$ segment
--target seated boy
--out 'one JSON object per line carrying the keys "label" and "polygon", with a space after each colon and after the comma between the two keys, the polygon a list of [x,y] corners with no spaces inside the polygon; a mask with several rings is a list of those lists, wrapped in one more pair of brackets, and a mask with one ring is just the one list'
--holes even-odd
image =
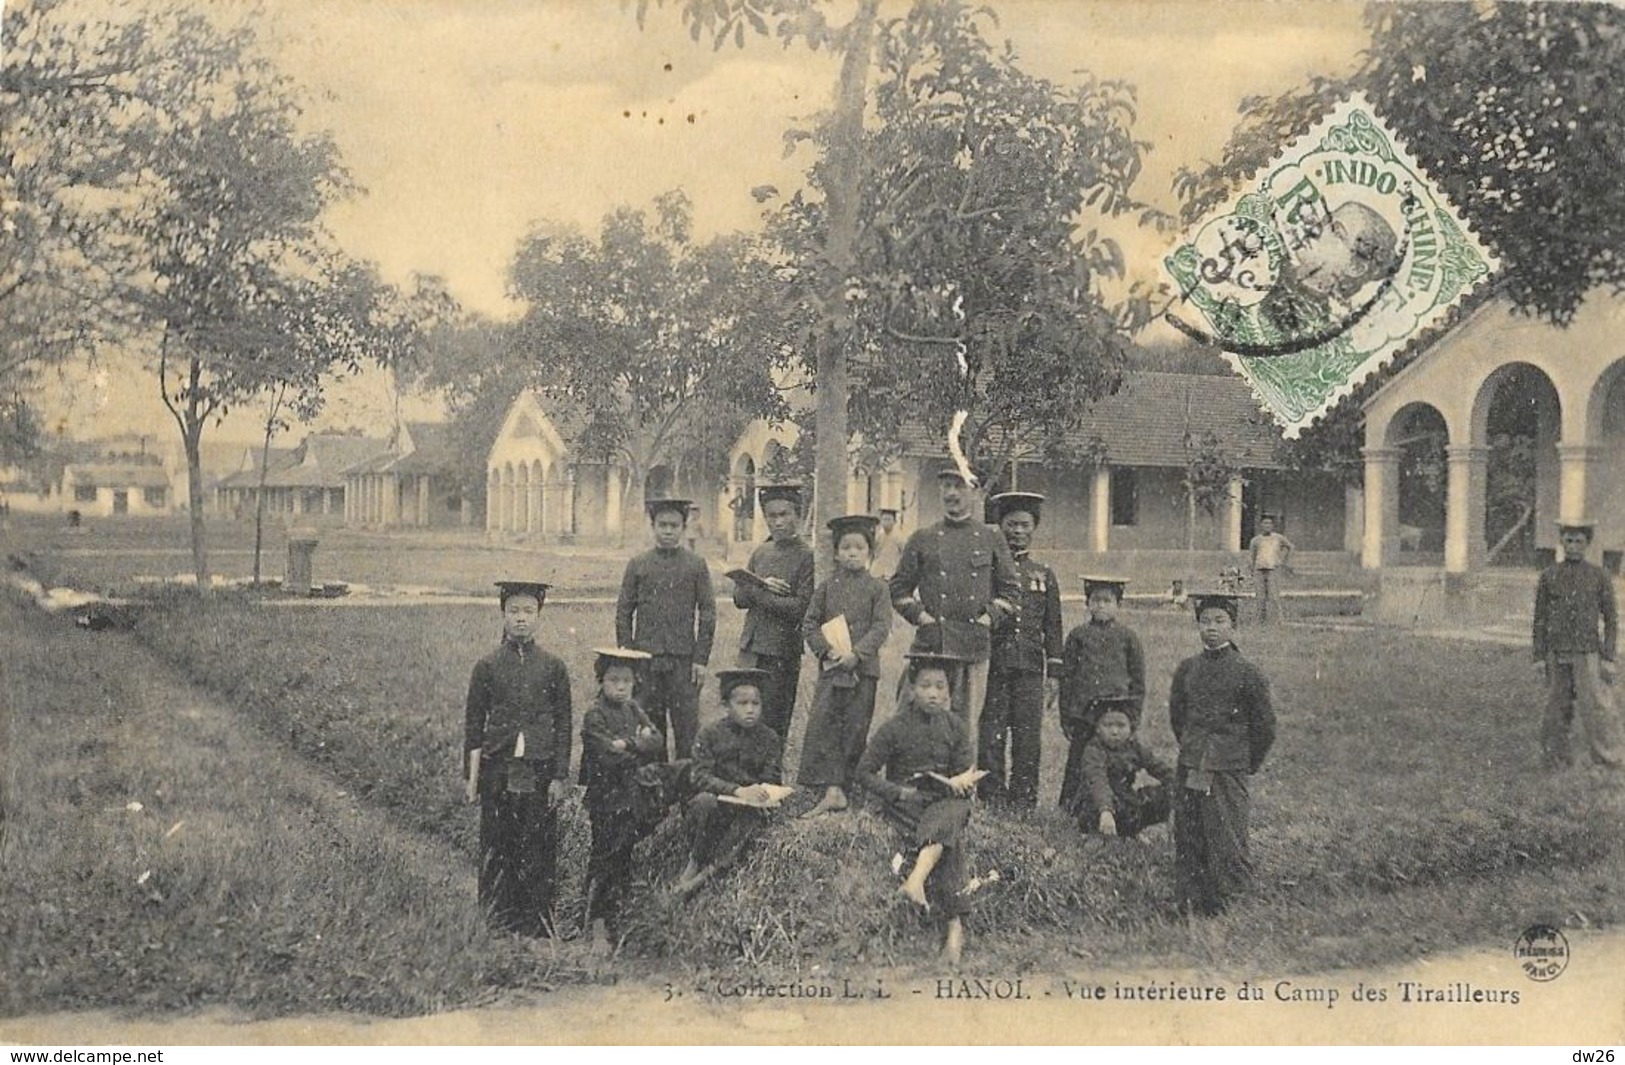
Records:
{"label": "seated boy", "polygon": [[762,785],[781,783],[781,745],[779,737],[762,720],[762,687],[771,675],[757,668],[719,671],[719,688],[726,716],[700,730],[689,769],[689,784],[694,792],[684,811],[690,839],[690,858],[674,889],[680,895],[690,894],[735,857],[766,819],[761,808],[770,799]]}
{"label": "seated boy", "polygon": [[597,648],[594,669],[600,693],[585,713],[579,783],[586,787],[584,801],[592,833],[587,872],[586,919],[591,928],[593,950],[602,952],[609,946],[608,935],[631,884],[632,849],[650,827],[640,819],[637,773],[641,766],[657,763],[664,753],[663,738],[633,697],[638,668],[652,658],[648,653],[620,648]]}
{"label": "seated boy", "polygon": [[[1105,707],[1097,723],[1095,738],[1086,745],[1082,758],[1084,788],[1078,822],[1082,832],[1133,838],[1146,828],[1169,820],[1171,807],[1166,785],[1173,779],[1174,769],[1137,740],[1130,715],[1119,701]],[[1136,776],[1143,769],[1159,783],[1135,787]]]}
{"label": "seated boy", "polygon": [[948,656],[915,653],[908,655],[909,698],[902,699],[896,712],[874,733],[857,768],[858,781],[882,801],[882,812],[906,832],[917,851],[912,869],[899,891],[916,905],[946,917],[944,956],[951,963],[958,963],[963,947],[962,915],[966,910],[967,865],[961,841],[972,809],[969,799],[975,788],[974,756],[965,725],[952,710],[949,678],[963,663]]}

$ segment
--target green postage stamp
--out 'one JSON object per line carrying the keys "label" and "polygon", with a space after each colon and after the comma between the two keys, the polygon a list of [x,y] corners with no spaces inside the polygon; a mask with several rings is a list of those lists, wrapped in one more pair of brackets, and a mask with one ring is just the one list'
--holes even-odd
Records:
{"label": "green postage stamp", "polygon": [[1198,224],[1165,261],[1180,296],[1168,317],[1180,330],[1220,349],[1292,438],[1421,333],[1437,323],[1498,265],[1401,143],[1386,129],[1365,99],[1356,96],[1335,107],[1315,128],[1280,153],[1223,207]]}

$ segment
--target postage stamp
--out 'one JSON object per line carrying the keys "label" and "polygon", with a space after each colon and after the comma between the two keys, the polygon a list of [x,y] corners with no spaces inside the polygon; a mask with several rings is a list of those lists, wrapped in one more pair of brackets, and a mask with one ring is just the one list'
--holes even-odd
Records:
{"label": "postage stamp", "polygon": [[1285,149],[1224,206],[1198,224],[1164,261],[1180,295],[1168,316],[1171,323],[1194,338],[1217,347],[1292,438],[1411,341],[1439,321],[1499,267],[1438,188],[1361,95],[1338,104],[1315,128]]}

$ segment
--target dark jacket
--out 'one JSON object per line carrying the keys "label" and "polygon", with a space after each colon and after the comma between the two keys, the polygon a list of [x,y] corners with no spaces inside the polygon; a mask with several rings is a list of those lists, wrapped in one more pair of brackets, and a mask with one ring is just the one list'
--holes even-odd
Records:
{"label": "dark jacket", "polygon": [[955,522],[946,520],[916,531],[905,544],[898,567],[888,584],[894,607],[909,623],[918,625],[922,613],[930,613],[937,622],[918,628],[911,650],[952,655],[975,661],[987,661],[990,655],[990,628],[977,620],[990,615],[989,605],[996,597],[1013,605],[1020,589],[1015,565],[1002,534],[986,524],[969,519]]}
{"label": "dark jacket", "polygon": [[1605,660],[1612,661],[1616,658],[1618,629],[1617,605],[1611,578],[1605,570],[1589,562],[1578,560],[1559,562],[1545,569],[1538,578],[1533,626],[1533,647],[1535,659],[1544,659],[1548,654],[1597,653]]}
{"label": "dark jacket", "polygon": [[[637,788],[634,775],[640,766],[657,761],[664,747],[660,734],[639,733],[642,728],[653,728],[651,720],[633,699],[619,705],[609,703],[600,695],[587,710],[582,724],[582,754],[578,782],[586,787],[585,805],[592,809],[617,812],[633,809]],[[625,750],[614,750],[616,740],[625,741]]]}
{"label": "dark jacket", "polygon": [[799,658],[801,651],[799,627],[814,590],[814,556],[808,546],[798,538],[787,541],[771,540],[753,550],[747,569],[760,577],[779,577],[791,585],[791,595],[779,595],[747,582],[736,582],[733,594],[734,606],[748,610],[740,639],[740,650],[762,656]]}
{"label": "dark jacket", "polygon": [[704,727],[695,742],[689,776],[692,790],[719,795],[730,794],[739,787],[761,783],[781,784],[782,778],[780,739],[771,728],[760,723],[750,728],[740,726],[725,718]]}
{"label": "dark jacket", "polygon": [[1178,762],[1181,767],[1212,772],[1257,772],[1274,741],[1275,719],[1266,678],[1256,666],[1246,660],[1232,643],[1216,651],[1205,650],[1179,663],[1170,690],[1170,722],[1180,747]]}
{"label": "dark jacket", "polygon": [[708,663],[714,641],[716,621],[714,594],[706,562],[696,554],[680,547],[669,550],[652,549],[631,559],[626,568],[616,610],[617,645],[660,655],[683,657],[701,665]]}
{"label": "dark jacket", "polygon": [[898,801],[901,789],[921,773],[934,772],[946,777],[955,776],[971,768],[974,763],[966,727],[952,711],[928,713],[910,700],[880,727],[870,739],[857,768],[856,777],[867,790],[890,802]]}
{"label": "dark jacket", "polygon": [[1091,619],[1070,632],[1065,641],[1060,678],[1060,713],[1063,720],[1076,721],[1085,719],[1089,704],[1095,699],[1111,696],[1129,696],[1142,704],[1146,690],[1144,654],[1138,637],[1119,621],[1100,623]]}
{"label": "dark jacket", "polygon": [[1063,626],[1059,582],[1053,569],[1025,553],[1015,558],[1019,590],[1015,599],[1016,613],[1003,619],[992,628],[992,664],[994,669],[1010,672],[1059,674],[1063,649]]}
{"label": "dark jacket", "polygon": [[822,659],[831,649],[820,631],[823,624],[838,616],[845,616],[859,662],[855,676],[879,677],[878,653],[888,637],[892,610],[886,583],[867,573],[851,574],[837,567],[823,583],[816,587],[801,623],[801,633],[812,653]]}
{"label": "dark jacket", "polygon": [[1082,755],[1082,772],[1087,795],[1094,811],[1106,810],[1131,796],[1138,771],[1144,770],[1158,781],[1165,783],[1173,778],[1175,770],[1135,738],[1115,749],[1108,747],[1097,738],[1087,744]]}
{"label": "dark jacket", "polygon": [[[533,641],[504,640],[503,644],[474,665],[466,699],[464,751],[481,748],[485,763],[514,757],[519,734],[525,735],[524,761],[531,764],[539,776],[562,781],[568,778],[572,740],[571,691],[567,670],[560,659],[537,647]],[[500,787],[497,777],[482,765],[482,786]]]}

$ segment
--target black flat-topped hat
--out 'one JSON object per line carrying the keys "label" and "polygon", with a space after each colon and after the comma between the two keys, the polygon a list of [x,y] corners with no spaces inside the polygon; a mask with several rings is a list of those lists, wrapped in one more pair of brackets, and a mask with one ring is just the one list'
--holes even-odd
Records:
{"label": "black flat-topped hat", "polygon": [[647,514],[652,522],[660,513],[671,512],[677,514],[686,521],[693,502],[687,499],[669,498],[646,500],[645,507]]}
{"label": "black flat-topped hat", "polygon": [[1239,621],[1240,603],[1243,598],[1251,599],[1252,595],[1244,593],[1199,592],[1190,594],[1190,601],[1195,615],[1198,619],[1205,610],[1216,607],[1224,610],[1230,617],[1233,623]]}
{"label": "black flat-topped hat", "polygon": [[545,602],[546,594],[552,585],[546,583],[531,581],[518,581],[511,580],[494,582],[499,591],[499,604],[505,606],[507,601],[515,595],[535,597],[539,607]]}
{"label": "black flat-topped hat", "polygon": [[757,490],[758,499],[762,505],[776,501],[787,501],[793,504],[799,509],[802,504],[802,487],[799,483],[788,483],[767,484],[759,486]]}
{"label": "black flat-topped hat", "polygon": [[1046,497],[1036,493],[1011,491],[994,495],[989,498],[989,505],[992,521],[998,523],[1011,513],[1024,512],[1031,516],[1035,525],[1039,524],[1043,504]]}
{"label": "black flat-topped hat", "polygon": [[1095,590],[1108,590],[1114,593],[1117,600],[1121,603],[1128,580],[1124,577],[1109,575],[1091,575],[1087,574],[1082,576],[1084,596],[1086,601]]}
{"label": "black flat-topped hat", "polygon": [[952,675],[954,669],[961,665],[967,664],[969,660],[959,656],[925,652],[911,652],[904,655],[908,675],[912,677],[922,668],[940,668]]}
{"label": "black flat-topped hat", "polygon": [[1139,700],[1132,696],[1127,695],[1100,696],[1091,701],[1091,705],[1098,710],[1097,721],[1108,713],[1123,713],[1132,721],[1134,716],[1133,711]]}
{"label": "black flat-topped hat", "polygon": [[767,670],[748,668],[738,668],[718,671],[717,675],[721,697],[724,701],[735,688],[746,685],[753,686],[760,691],[766,681],[772,676]]}
{"label": "black flat-topped hat", "polygon": [[874,516],[863,514],[855,514],[835,517],[826,522],[837,545],[844,535],[853,532],[861,533],[873,548],[875,538],[875,533],[880,521]]}

